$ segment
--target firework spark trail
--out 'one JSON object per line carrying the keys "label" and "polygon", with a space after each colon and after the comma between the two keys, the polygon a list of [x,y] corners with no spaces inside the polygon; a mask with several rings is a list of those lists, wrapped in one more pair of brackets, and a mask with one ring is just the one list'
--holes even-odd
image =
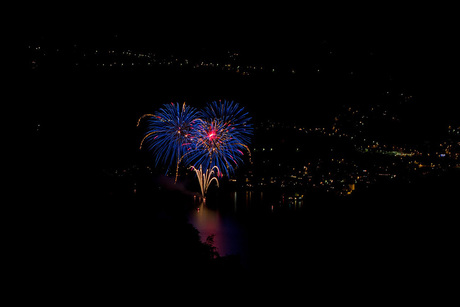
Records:
{"label": "firework spark trail", "polygon": [[219,174],[219,170],[217,166],[212,167],[211,169],[207,169],[205,173],[203,173],[203,170],[201,164],[199,168],[200,169],[198,169],[193,166],[190,167],[196,174],[199,182],[202,194],[203,199],[205,199],[206,194],[209,187],[211,183],[215,180],[217,184],[219,187],[219,183],[217,177],[213,176],[214,173],[216,169],[217,170],[217,174]]}

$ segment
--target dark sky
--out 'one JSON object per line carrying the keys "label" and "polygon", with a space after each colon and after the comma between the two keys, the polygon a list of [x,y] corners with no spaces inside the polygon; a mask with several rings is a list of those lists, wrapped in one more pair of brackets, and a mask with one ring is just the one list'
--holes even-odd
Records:
{"label": "dark sky", "polygon": [[38,5],[25,14],[26,36],[35,37],[44,35],[53,41],[62,42],[78,39],[103,44],[107,37],[118,35],[118,39],[134,47],[159,48],[176,53],[197,53],[212,49],[235,49],[262,61],[268,61],[299,64],[319,46],[332,51],[346,54],[351,66],[370,54],[376,55],[381,66],[390,71],[394,78],[414,90],[428,107],[431,103],[442,106],[448,114],[454,111],[454,105],[446,101],[453,101],[459,96],[453,90],[456,81],[448,74],[454,69],[455,43],[457,36],[455,32],[456,19],[452,16],[454,9],[447,7],[435,6],[388,4],[360,6],[327,4],[322,7],[293,3],[274,3],[248,6],[247,2],[235,2],[220,4],[172,3],[156,4],[149,5],[137,3],[96,5],[92,3],[80,3],[76,5],[54,6]]}
{"label": "dark sky", "polygon": [[361,6],[344,5],[340,7],[330,4],[315,7],[302,4],[277,3],[250,6],[233,2],[217,6],[179,3],[155,4],[149,6],[133,3],[121,5],[100,5],[80,3],[74,6],[67,5],[60,7],[38,5],[25,14],[26,34],[33,34],[49,33],[59,39],[76,36],[97,40],[108,33],[120,33],[131,38],[136,44],[147,46],[160,44],[170,48],[197,48],[209,46],[236,47],[285,53],[289,49],[306,49],[309,44],[324,40],[332,40],[343,46],[354,48],[368,48],[384,52],[397,61],[417,63],[434,66],[443,62],[455,44],[455,19],[449,7],[387,5]]}
{"label": "dark sky", "polygon": [[[227,86],[218,80],[213,86],[202,82],[198,84],[177,84],[175,75],[156,83],[137,75],[111,76],[88,73],[81,75],[69,74],[77,83],[56,75],[44,79],[40,75],[27,86],[28,91],[21,91],[25,97],[32,117],[31,124],[42,123],[43,135],[57,127],[50,135],[50,145],[57,153],[76,151],[75,157],[95,155],[94,163],[108,161],[112,153],[138,150],[135,123],[140,114],[153,112],[155,105],[177,99],[183,99],[195,106],[219,95],[236,100],[246,106],[254,116],[261,112],[269,112],[268,116],[281,116],[304,119],[305,103],[310,103],[306,122],[310,125],[322,111],[327,110],[326,119],[333,113],[328,103],[349,104],[357,97],[371,104],[386,88],[389,76],[394,89],[403,89],[416,97],[418,113],[411,117],[417,117],[417,128],[428,125],[435,118],[459,119],[458,95],[454,90],[459,81],[448,74],[456,71],[453,59],[458,53],[454,46],[457,39],[453,20],[448,13],[455,11],[448,8],[437,9],[430,7],[424,10],[393,8],[325,8],[304,7],[303,4],[248,8],[232,2],[225,8],[217,7],[210,11],[209,6],[175,9],[175,5],[180,8],[182,3],[163,7],[155,5],[147,8],[133,3],[120,7],[96,7],[92,4],[79,3],[77,7],[34,7],[25,17],[25,36],[29,41],[44,37],[50,44],[69,45],[76,41],[98,46],[111,45],[115,37],[131,48],[153,48],[185,54],[234,49],[246,55],[253,61],[307,67],[329,63],[331,71],[343,69],[370,71],[378,77],[369,81],[365,75],[349,92],[349,100],[342,90],[348,90],[349,84],[340,82],[341,78],[322,79],[315,84],[316,76],[300,78],[295,85],[286,80],[271,79],[269,85],[262,81],[246,82],[245,78]],[[324,52],[332,51],[338,58],[325,62]],[[67,141],[63,147],[55,146],[54,139]],[[378,82],[372,90],[366,87]],[[113,154],[115,161],[122,154]],[[312,109],[322,104],[321,110]],[[368,93],[360,95],[362,89]],[[74,142],[85,146],[74,146]]]}

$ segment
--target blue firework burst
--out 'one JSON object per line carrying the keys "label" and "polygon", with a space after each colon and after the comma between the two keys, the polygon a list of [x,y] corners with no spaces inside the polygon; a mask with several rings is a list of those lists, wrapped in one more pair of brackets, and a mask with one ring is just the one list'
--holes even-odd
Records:
{"label": "blue firework burst", "polygon": [[251,154],[248,147],[253,130],[248,113],[244,113],[244,108],[240,108],[237,103],[226,101],[214,101],[201,111],[195,127],[191,132],[192,136],[192,142],[187,148],[184,157],[189,165],[193,165],[196,169],[201,166],[205,169],[210,169],[217,165],[221,173],[228,175],[234,172],[239,163],[243,161],[244,153]]}
{"label": "blue firework burst", "polygon": [[192,137],[191,132],[195,123],[198,119],[198,113],[196,109],[183,103],[182,108],[178,102],[177,103],[164,104],[156,113],[143,115],[138,121],[138,125],[143,118],[147,118],[147,128],[141,143],[141,147],[145,144],[148,149],[152,152],[155,158],[155,165],[163,164],[167,166],[166,173],[174,163],[177,167],[184,154],[187,147],[192,141]]}

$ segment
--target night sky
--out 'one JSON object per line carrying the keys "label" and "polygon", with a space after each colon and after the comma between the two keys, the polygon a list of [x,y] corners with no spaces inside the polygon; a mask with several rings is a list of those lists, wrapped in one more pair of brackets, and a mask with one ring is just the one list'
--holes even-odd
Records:
{"label": "night sky", "polygon": [[[154,169],[151,154],[138,149],[143,131],[135,125],[141,115],[154,112],[164,103],[185,102],[199,109],[212,100],[227,99],[241,103],[254,119],[255,130],[252,148],[256,164],[243,167],[235,176],[235,186],[224,180],[221,189],[211,189],[211,207],[217,203],[228,204],[227,191],[248,189],[267,192],[265,200],[278,215],[251,211],[239,221],[247,224],[252,257],[260,270],[265,271],[269,265],[282,272],[286,262],[293,271],[305,260],[297,254],[304,235],[316,234],[310,242],[320,252],[311,259],[316,264],[341,266],[330,256],[347,251],[343,268],[352,263],[365,269],[383,259],[373,253],[394,259],[399,251],[408,252],[403,261],[414,270],[428,260],[417,256],[436,250],[436,259],[454,259],[448,245],[453,217],[457,216],[446,197],[455,195],[459,164],[458,142],[460,123],[455,62],[457,37],[453,8],[391,5],[327,7],[267,3],[249,7],[245,3],[229,2],[219,6],[175,3],[147,7],[129,3],[100,6],[79,3],[72,7],[41,6],[28,9],[22,22],[20,79],[17,97],[19,109],[14,117],[20,118],[25,135],[19,173],[21,189],[28,191],[23,206],[27,227],[22,228],[19,237],[26,241],[24,256],[37,248],[41,253],[29,266],[41,274],[40,263],[46,263],[57,271],[82,255],[90,269],[102,264],[110,276],[110,265],[142,254],[138,269],[148,262],[148,270],[154,269],[148,257],[152,251],[141,244],[147,241],[159,250],[171,249],[173,257],[161,254],[157,261],[175,267],[188,247],[193,256],[179,267],[184,273],[188,263],[204,263],[211,272],[216,267],[228,273],[232,259],[216,264],[200,258],[204,253],[195,230],[182,220],[188,198],[197,188],[186,171],[182,174],[187,193],[161,186],[163,168]],[[304,194],[311,205],[298,213],[282,207],[287,198]],[[296,183],[289,187],[292,178],[300,179],[299,168],[310,172],[300,189]],[[49,256],[57,251],[58,242],[70,241],[62,258]],[[283,183],[272,190],[257,187],[267,183],[266,177]],[[404,267],[398,260],[392,260],[396,264],[377,269],[380,273],[386,268]],[[96,264],[85,252],[99,252]],[[418,209],[426,192],[430,204]],[[163,240],[162,232],[167,232],[178,241]],[[103,260],[118,252],[120,256],[112,262]],[[81,250],[78,257],[72,254],[73,244]],[[223,63],[232,63],[232,69],[222,70]],[[362,247],[377,240],[375,249]],[[450,268],[447,260],[442,269]],[[317,266],[315,274],[322,275]]]}
{"label": "night sky", "polygon": [[332,57],[343,57],[340,64],[349,66],[349,71],[366,69],[369,65],[368,57],[373,57],[372,62],[374,73],[389,76],[399,87],[403,87],[418,97],[419,102],[430,109],[436,100],[436,111],[442,107],[442,112],[449,113],[453,110],[447,101],[452,99],[452,80],[448,74],[451,70],[455,53],[455,20],[447,8],[396,6],[369,6],[364,8],[357,6],[324,8],[320,6],[302,7],[285,5],[272,7],[258,6],[249,7],[236,4],[208,10],[206,6],[185,5],[178,8],[171,4],[156,5],[149,9],[134,7],[79,6],[72,8],[65,7],[52,12],[50,7],[37,7],[25,16],[25,37],[43,37],[55,43],[71,43],[77,41],[84,41],[101,46],[114,43],[140,48],[151,48],[179,55],[201,54],[218,50],[236,50],[253,60],[299,66],[312,64],[319,50],[331,53]]}
{"label": "night sky", "polygon": [[[383,102],[397,103],[398,97],[411,96],[414,103],[412,120],[426,133],[458,118],[455,97],[453,72],[455,50],[454,21],[447,11],[421,7],[370,7],[363,11],[353,7],[328,10],[314,7],[301,9],[295,6],[247,8],[235,5],[210,12],[202,7],[183,7],[178,11],[166,5],[159,5],[145,11],[139,7],[126,7],[120,8],[94,7],[88,12],[86,6],[50,13],[50,8],[40,8],[29,15],[23,47],[45,43],[51,48],[69,49],[74,45],[96,48],[110,48],[148,50],[167,56],[171,54],[200,61],[220,58],[228,52],[237,52],[242,63],[272,67],[279,71],[295,70],[296,76],[285,76],[247,81],[212,78],[198,81],[191,77],[172,76],[166,80],[164,76],[136,75],[126,81],[133,83],[116,86],[123,95],[100,100],[109,101],[114,108],[123,109],[130,93],[135,93],[138,100],[188,101],[197,104],[220,98],[238,100],[249,108],[256,117],[292,119],[308,123],[329,116],[330,110],[346,104],[368,105]],[[74,110],[56,99],[45,99],[50,113]],[[94,110],[100,106],[80,97],[77,102],[82,105],[81,112],[89,106]],[[44,75],[50,78],[48,85],[61,82],[56,73],[44,71]],[[266,107],[281,102],[283,107],[270,108]],[[90,73],[87,79],[99,78]],[[99,111],[101,115],[107,110],[103,107]],[[152,84],[150,89],[142,85]],[[105,94],[112,95],[108,88]]]}

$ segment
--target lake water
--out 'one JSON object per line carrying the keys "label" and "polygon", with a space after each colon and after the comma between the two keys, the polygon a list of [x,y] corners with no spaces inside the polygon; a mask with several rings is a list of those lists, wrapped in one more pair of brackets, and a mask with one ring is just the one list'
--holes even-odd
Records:
{"label": "lake water", "polygon": [[303,200],[289,199],[285,199],[281,196],[259,191],[236,191],[232,192],[228,192],[228,195],[222,195],[217,199],[209,199],[204,202],[196,198],[190,208],[188,219],[191,224],[200,232],[201,239],[204,243],[209,236],[213,236],[213,242],[220,256],[236,255],[240,256],[241,262],[244,266],[248,265],[250,250],[254,245],[250,239],[254,236],[254,226],[263,224],[282,212],[289,211],[301,210],[303,204]]}

